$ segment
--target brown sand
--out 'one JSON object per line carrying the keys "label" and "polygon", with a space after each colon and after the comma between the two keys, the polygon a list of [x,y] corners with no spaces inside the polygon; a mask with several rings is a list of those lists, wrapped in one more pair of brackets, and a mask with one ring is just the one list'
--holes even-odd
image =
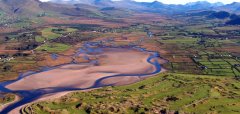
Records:
{"label": "brown sand", "polygon": [[[150,73],[154,71],[155,67],[146,61],[149,56],[149,53],[140,52],[136,50],[110,48],[104,49],[104,53],[96,56],[101,56],[99,60],[100,65],[96,66],[88,64],[79,65],[75,64],[65,65],[56,69],[48,71],[35,74],[31,76],[26,77],[14,83],[7,86],[8,89],[17,90],[31,90],[43,88],[56,87],[66,87],[83,88],[87,88],[92,86],[96,80],[97,80],[104,77],[119,74],[133,74]],[[137,79],[125,77],[128,79],[122,78],[118,79],[118,81],[125,80],[123,81],[128,81],[132,82],[134,79],[134,81]],[[116,83],[116,81],[112,82]]]}

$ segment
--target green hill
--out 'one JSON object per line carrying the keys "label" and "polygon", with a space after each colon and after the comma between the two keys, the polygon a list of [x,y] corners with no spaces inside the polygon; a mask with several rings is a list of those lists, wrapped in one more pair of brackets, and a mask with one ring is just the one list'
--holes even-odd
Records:
{"label": "green hill", "polygon": [[36,103],[24,107],[21,111],[25,114],[24,112],[43,113],[58,113],[62,112],[70,114],[82,113],[80,114],[89,113],[101,113],[108,114],[113,113],[136,114],[161,113],[196,113],[194,114],[213,113],[223,114],[230,113],[239,113],[240,111],[239,107],[240,103],[240,86],[238,81],[231,78],[224,77],[220,77],[197,75],[193,75],[177,74],[165,73],[131,85],[118,87],[106,87],[101,89],[95,90],[88,92],[74,92],[55,100]]}

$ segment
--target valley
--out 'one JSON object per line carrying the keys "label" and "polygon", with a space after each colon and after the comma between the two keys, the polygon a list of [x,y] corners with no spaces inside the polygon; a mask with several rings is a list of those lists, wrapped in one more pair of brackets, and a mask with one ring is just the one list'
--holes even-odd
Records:
{"label": "valley", "polygon": [[58,3],[53,2],[43,2],[36,0],[23,0],[21,4],[16,0],[2,0],[0,4],[0,105],[3,107],[1,113],[41,114],[55,113],[78,114],[89,114],[100,113],[107,114],[116,113],[139,114],[163,114],[194,113],[198,114],[207,113],[240,113],[239,107],[240,91],[239,81],[240,77],[240,39],[239,12],[236,6],[240,7],[240,3],[236,2],[227,5],[202,2],[183,5],[170,5],[159,2],[146,2],[101,0],[97,2],[90,1],[74,2],[68,3],[63,1]]}

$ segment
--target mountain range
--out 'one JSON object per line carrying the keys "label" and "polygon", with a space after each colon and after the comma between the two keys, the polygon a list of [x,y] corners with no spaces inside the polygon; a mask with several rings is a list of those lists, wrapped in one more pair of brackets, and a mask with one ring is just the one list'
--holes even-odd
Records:
{"label": "mountain range", "polygon": [[45,11],[52,12],[50,11],[57,12],[63,14],[78,15],[82,15],[94,13],[95,14],[99,14],[101,13],[101,9],[105,9],[109,7],[121,9],[125,9],[140,12],[150,12],[167,14],[178,13],[194,10],[222,10],[236,13],[240,12],[240,3],[236,2],[229,4],[225,5],[221,3],[210,3],[205,1],[201,1],[189,3],[184,5],[176,5],[170,4],[172,5],[164,4],[162,3],[157,1],[151,2],[138,2],[130,0],[113,1],[109,0],[68,0],[70,1],[62,0],[52,0],[49,2],[41,2],[38,0],[1,0],[0,3],[0,10],[5,12],[9,14],[35,14],[40,13]]}
{"label": "mountain range", "polygon": [[192,10],[210,10],[208,9],[217,10],[224,10],[234,12],[239,12],[240,10],[240,3],[236,2],[235,2],[231,4],[224,5],[224,4],[220,2],[212,3],[205,1],[203,1],[191,2],[184,5],[165,4],[158,1],[150,2],[138,2],[131,0],[111,1],[113,0],[67,0],[69,1],[63,0],[51,0],[50,2],[54,3],[69,4],[85,4],[98,7],[115,7],[129,9],[139,11],[150,11],[165,13],[162,11],[167,11],[167,13],[172,12],[182,12]]}
{"label": "mountain range", "polygon": [[240,3],[236,2],[229,4],[225,5],[219,2],[217,3],[210,3],[205,1],[201,1],[189,3],[184,5],[180,5],[166,4],[156,1],[152,2],[138,2],[130,0],[113,1],[111,0],[72,0],[68,1],[64,0],[52,0],[48,2],[42,2],[38,0],[0,0],[0,19],[2,14],[13,17],[33,17],[45,15],[50,14],[65,16],[81,16],[98,18],[115,17],[127,16],[131,12],[140,12],[157,13],[165,15],[170,15],[189,12],[194,11],[226,11],[230,13],[240,14]]}

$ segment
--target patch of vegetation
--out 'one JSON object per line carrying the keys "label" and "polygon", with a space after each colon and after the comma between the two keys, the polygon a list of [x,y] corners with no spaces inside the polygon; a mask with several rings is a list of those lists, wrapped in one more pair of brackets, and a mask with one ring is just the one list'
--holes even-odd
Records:
{"label": "patch of vegetation", "polygon": [[52,29],[52,32],[59,34],[63,34],[77,31],[77,29],[71,28],[56,28]]}
{"label": "patch of vegetation", "polygon": [[44,51],[53,53],[57,53],[62,52],[67,50],[72,46],[68,45],[59,43],[48,43],[44,44],[40,46],[37,48],[35,49],[38,51]]}
{"label": "patch of vegetation", "polygon": [[48,40],[56,39],[57,38],[61,36],[61,34],[54,33],[53,30],[53,29],[57,29],[55,28],[53,28],[49,27],[51,28],[46,28],[41,31],[42,32],[42,36]]}
{"label": "patch of vegetation", "polygon": [[36,42],[40,42],[40,43],[45,41],[45,38],[44,38],[40,36],[36,36],[35,38]]}
{"label": "patch of vegetation", "polygon": [[63,26],[68,27],[72,27],[70,28],[76,29],[80,31],[91,31],[95,30],[99,27],[102,27],[100,25],[88,24],[54,24],[54,26],[58,26],[62,27]]}
{"label": "patch of vegetation", "polygon": [[0,95],[0,103],[1,105],[4,104],[12,102],[15,100],[15,95],[13,94],[8,94],[10,93],[6,94]]}

